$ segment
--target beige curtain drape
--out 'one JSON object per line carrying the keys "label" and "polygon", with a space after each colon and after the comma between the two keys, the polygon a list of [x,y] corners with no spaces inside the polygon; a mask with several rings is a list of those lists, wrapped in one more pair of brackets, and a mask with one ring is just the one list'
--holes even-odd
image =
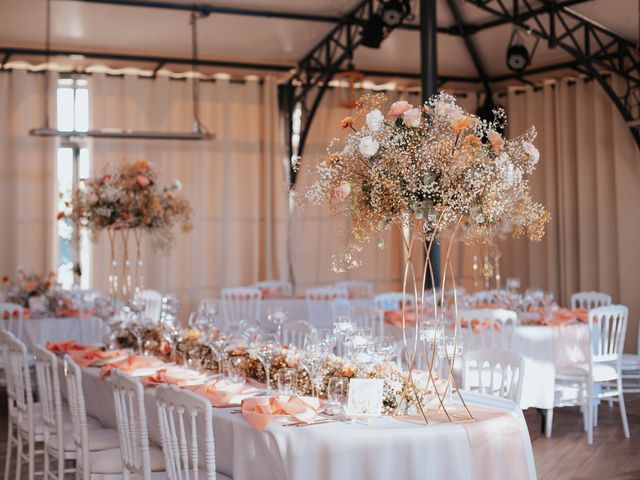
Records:
{"label": "beige curtain drape", "polygon": [[[0,70],[0,226],[0,243],[2,247],[0,258],[0,274],[14,277],[17,267],[22,266],[27,272],[44,273],[55,268],[55,219],[57,207],[55,189],[55,139],[28,136],[29,129],[43,126],[43,90],[44,74],[28,72],[24,70]],[[52,93],[49,97],[52,126],[56,122]],[[56,75],[51,73],[49,86],[52,91],[55,87]]]}
{"label": "beige curtain drape", "polygon": [[640,302],[638,287],[640,283],[640,250],[637,245],[640,234],[640,154],[629,130],[616,108],[597,82],[579,78],[545,82],[541,89],[525,88],[509,89],[507,98],[510,137],[519,134],[532,124],[537,125],[539,134],[536,144],[542,153],[539,167],[532,180],[533,196],[550,210],[552,217],[545,239],[539,245],[522,240],[502,242],[503,265],[506,276],[521,277],[524,286],[536,286],[557,292],[562,303],[567,304],[571,293],[588,289],[610,293],[615,303],[627,305],[630,310],[630,321],[626,341],[627,348],[635,348]]}
{"label": "beige curtain drape", "polygon": [[[200,84],[200,117],[215,136],[213,141],[186,141],[94,140],[91,146],[94,171],[109,162],[118,162],[125,158],[147,159],[157,165],[164,180],[168,182],[179,179],[193,207],[193,231],[187,234],[176,233],[176,245],[168,256],[154,252],[148,242],[144,242],[145,287],[178,294],[186,310],[195,308],[200,300],[217,295],[222,287],[250,284],[261,279],[287,279],[287,194],[285,186],[283,137],[277,104],[277,85],[271,79],[236,82],[223,79]],[[191,82],[163,77],[147,79],[136,76],[113,77],[100,74],[90,77],[92,128],[128,128],[138,130],[191,131],[193,127]],[[107,289],[108,263],[107,239],[102,237],[93,250],[93,286],[101,290]]]}

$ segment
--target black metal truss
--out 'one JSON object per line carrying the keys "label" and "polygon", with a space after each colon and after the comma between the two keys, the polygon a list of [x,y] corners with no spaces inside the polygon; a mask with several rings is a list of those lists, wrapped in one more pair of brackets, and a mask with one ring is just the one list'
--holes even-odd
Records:
{"label": "black metal truss", "polygon": [[[288,125],[292,125],[294,109],[299,105],[301,109],[300,133],[297,154],[302,154],[308,135],[311,123],[327,88],[334,75],[352,60],[354,50],[362,43],[361,30],[361,25],[366,24],[371,17],[375,13],[378,2],[374,0],[362,0],[316,45],[299,62],[296,72],[290,80],[290,97],[285,120]],[[395,29],[388,26],[383,29],[383,40]],[[295,185],[296,173],[292,167],[290,174],[290,183]],[[402,22],[407,17],[403,15]]]}
{"label": "black metal truss", "polygon": [[[477,7],[513,24],[548,42],[549,48],[561,48],[572,56],[576,63],[575,68],[585,72],[599,83],[611,99],[629,126],[636,142],[640,147],[640,67],[640,56],[634,43],[593,22],[567,7],[563,2],[545,0],[543,8],[534,8],[532,0],[466,0]],[[611,72],[623,80],[624,87],[619,91],[611,85],[612,75],[606,75],[602,72]]]}

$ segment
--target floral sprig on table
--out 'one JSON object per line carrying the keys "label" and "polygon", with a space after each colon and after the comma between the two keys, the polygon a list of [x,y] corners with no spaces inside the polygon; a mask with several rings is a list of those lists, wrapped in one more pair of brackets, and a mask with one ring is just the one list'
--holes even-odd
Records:
{"label": "floral sprig on table", "polygon": [[[400,406],[404,412],[411,414],[417,413],[417,406],[414,392],[404,388],[406,377],[394,363],[382,363],[365,372],[361,372],[356,366],[342,358],[334,355],[329,355],[321,369],[321,378],[317,386],[319,395],[326,397],[329,379],[333,377],[353,378],[359,376],[384,380],[383,393],[383,414],[393,415]],[[172,345],[168,340],[166,327],[158,326],[147,329],[143,334],[144,338],[145,351],[164,359],[199,367],[218,374],[219,366],[215,354],[207,342],[205,336],[195,329],[189,329],[182,332]],[[278,371],[284,368],[296,368],[298,375],[298,386],[300,395],[312,395],[312,384],[308,372],[301,364],[302,351],[284,345],[280,355],[271,363],[271,378],[276,378]],[[241,341],[226,348],[226,358],[243,357],[242,368],[247,378],[262,383],[266,382],[266,375],[262,364]],[[119,348],[134,347],[135,337],[124,327],[118,334]],[[426,379],[422,382],[416,381],[418,393],[423,401],[433,396],[431,391],[426,388]]]}
{"label": "floral sprig on table", "polygon": [[357,103],[356,116],[344,118],[340,126],[349,132],[343,142],[329,145],[327,157],[321,160],[316,170],[317,180],[304,191],[302,203],[330,204],[333,214],[349,219],[345,251],[334,259],[334,270],[339,271],[360,266],[359,254],[364,244],[394,225],[408,226],[416,220],[422,221],[426,233],[442,231],[462,220],[467,222],[466,241],[492,249],[495,235],[507,225],[515,236],[526,234],[531,240],[541,240],[550,215],[541,204],[533,202],[527,177],[533,172],[539,159],[539,152],[533,144],[536,134],[534,127],[514,139],[506,139],[499,133],[507,123],[502,109],[494,110],[495,120],[490,122],[464,111],[450,94],[441,93],[432,97],[422,105],[414,106],[405,101],[394,102],[386,115],[382,113],[387,100],[384,94],[365,95]]}
{"label": "floral sprig on table", "polygon": [[181,192],[181,184],[177,180],[169,184],[161,183],[157,168],[149,162],[142,160],[107,166],[100,175],[83,180],[81,187],[74,192],[72,203],[68,205],[66,211],[59,214],[59,218],[68,216],[90,229],[94,238],[104,229],[142,229],[151,234],[152,243],[158,250],[167,251],[174,243],[174,229],[177,225],[185,233],[192,229],[191,219],[192,209],[188,201]]}
{"label": "floral sprig on table", "polygon": [[4,293],[8,302],[20,305],[25,308],[29,308],[29,299],[33,297],[54,297],[57,302],[58,296],[54,288],[56,281],[56,275],[53,271],[45,274],[27,273],[22,268],[18,268],[14,279],[11,279],[8,275],[4,275],[1,280]]}

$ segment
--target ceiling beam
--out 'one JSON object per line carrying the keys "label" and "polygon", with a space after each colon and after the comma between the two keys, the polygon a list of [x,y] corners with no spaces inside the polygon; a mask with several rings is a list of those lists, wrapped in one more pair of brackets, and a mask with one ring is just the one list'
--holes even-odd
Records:
{"label": "ceiling beam", "polygon": [[488,100],[490,100],[492,95],[492,90],[489,76],[483,63],[473,40],[471,37],[471,32],[468,31],[461,12],[458,5],[458,0],[446,0],[455,22],[462,35],[463,40],[474,65],[479,78],[483,85]]}

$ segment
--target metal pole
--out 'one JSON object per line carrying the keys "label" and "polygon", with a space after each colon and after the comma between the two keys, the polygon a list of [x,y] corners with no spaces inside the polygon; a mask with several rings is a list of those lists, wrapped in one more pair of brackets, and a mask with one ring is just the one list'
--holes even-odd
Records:
{"label": "metal pole", "polygon": [[[420,0],[420,36],[421,58],[421,84],[423,101],[426,101],[429,97],[437,92],[437,45],[436,0]],[[440,245],[437,239],[430,252],[430,259],[433,270],[435,284],[431,285],[431,279],[429,275],[427,277],[427,288],[437,288],[440,284]]]}

